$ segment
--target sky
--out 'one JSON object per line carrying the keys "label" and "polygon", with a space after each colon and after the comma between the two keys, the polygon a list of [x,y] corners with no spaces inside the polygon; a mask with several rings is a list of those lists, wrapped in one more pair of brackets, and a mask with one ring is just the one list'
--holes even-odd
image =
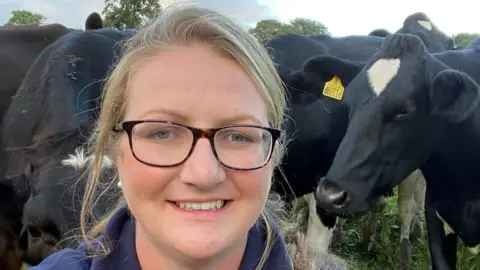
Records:
{"label": "sky", "polygon": [[[285,22],[297,17],[303,17],[319,21],[327,26],[331,34],[335,36],[356,35],[366,35],[374,29],[381,28],[394,32],[401,27],[405,18],[409,15],[420,11],[425,13],[437,27],[447,34],[450,35],[462,32],[480,33],[480,25],[478,21],[478,10],[480,10],[480,0],[460,0],[456,1],[446,0],[342,0],[329,1],[315,0],[194,0],[199,6],[212,9],[229,15],[247,26],[254,26],[256,22],[265,19],[276,19]],[[42,14],[47,18],[46,23],[60,23],[71,28],[83,29],[86,17],[92,12],[101,13],[104,6],[104,0],[0,0],[0,25],[6,23],[11,16],[10,11],[17,9],[23,9]],[[162,4],[166,5],[170,2],[179,0],[159,0]]]}

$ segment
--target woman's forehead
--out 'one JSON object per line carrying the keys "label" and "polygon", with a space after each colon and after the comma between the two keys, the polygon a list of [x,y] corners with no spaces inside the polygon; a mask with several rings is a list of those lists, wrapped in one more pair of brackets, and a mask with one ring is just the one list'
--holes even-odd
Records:
{"label": "woman's forehead", "polygon": [[158,112],[170,112],[170,115],[162,115],[169,117],[173,114],[189,119],[174,119],[178,120],[190,120],[210,118],[219,120],[229,118],[245,118],[249,116],[256,119],[263,124],[267,124],[265,104],[251,77],[239,64],[232,60],[221,56],[206,48],[195,47],[193,48],[182,48],[166,51],[153,56],[140,66],[131,78],[128,89],[127,113],[126,117],[142,117],[150,111],[156,111],[159,117]]}

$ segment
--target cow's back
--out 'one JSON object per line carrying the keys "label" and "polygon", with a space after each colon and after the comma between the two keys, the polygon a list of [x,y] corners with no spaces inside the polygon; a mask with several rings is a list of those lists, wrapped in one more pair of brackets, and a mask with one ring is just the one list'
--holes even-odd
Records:
{"label": "cow's back", "polygon": [[479,37],[474,40],[472,42],[468,47],[469,48],[477,48],[475,49],[480,50],[480,37]]}
{"label": "cow's back", "polygon": [[457,50],[450,50],[442,53],[438,53],[432,54],[435,58],[439,60],[451,68],[466,73],[480,85],[480,49],[473,47],[468,47],[468,48]]}
{"label": "cow's back", "polygon": [[30,67],[37,57],[46,47],[54,42],[63,35],[67,34],[70,30],[60,24],[52,24],[43,26],[25,26],[5,28],[0,28],[0,83],[0,116],[2,118],[10,102],[10,98],[14,95]]}
{"label": "cow's back", "polygon": [[329,48],[328,55],[334,56],[338,58],[344,59],[356,62],[365,62],[375,53],[379,50],[381,46],[384,39],[383,37],[373,36],[368,36],[353,35],[349,36],[341,37],[336,37],[327,39],[325,38],[322,42]]}

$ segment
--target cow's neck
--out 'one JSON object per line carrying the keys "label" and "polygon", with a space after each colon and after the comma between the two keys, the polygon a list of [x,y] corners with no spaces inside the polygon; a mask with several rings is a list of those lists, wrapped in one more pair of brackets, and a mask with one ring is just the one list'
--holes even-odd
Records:
{"label": "cow's neck", "polygon": [[477,119],[478,111],[471,119],[470,119],[461,124],[455,125],[451,125],[443,129],[444,135],[443,139],[436,147],[427,161],[421,168],[427,182],[427,188],[431,194],[434,205],[437,210],[450,225],[466,245],[480,244],[480,177],[480,159],[478,159],[478,153],[480,153],[480,126],[474,123],[480,123]]}

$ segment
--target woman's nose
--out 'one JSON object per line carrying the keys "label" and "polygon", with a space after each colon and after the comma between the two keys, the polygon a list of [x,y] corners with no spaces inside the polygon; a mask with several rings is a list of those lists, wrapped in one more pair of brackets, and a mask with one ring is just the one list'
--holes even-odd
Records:
{"label": "woman's nose", "polygon": [[209,140],[205,139],[199,139],[196,144],[191,155],[184,163],[180,177],[181,181],[196,186],[201,189],[209,189],[221,182],[225,180],[225,175],[223,167],[216,158]]}

